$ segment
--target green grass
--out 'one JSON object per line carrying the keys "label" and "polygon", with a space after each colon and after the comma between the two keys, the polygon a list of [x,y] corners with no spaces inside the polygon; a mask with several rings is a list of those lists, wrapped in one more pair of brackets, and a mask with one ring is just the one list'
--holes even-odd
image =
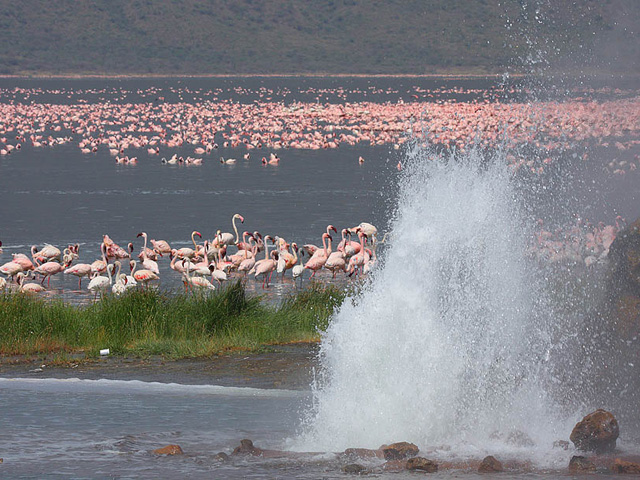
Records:
{"label": "green grass", "polygon": [[72,306],[59,300],[47,301],[37,297],[20,294],[5,294],[0,297],[0,355],[62,354],[84,352],[89,356],[97,356],[100,349],[109,348],[113,354],[139,355],[161,355],[174,358],[206,356],[230,349],[255,349],[271,344],[318,340],[321,331],[325,328],[334,309],[342,303],[347,293],[338,288],[315,283],[285,299],[279,306],[267,305],[258,297],[247,297],[243,282],[239,281],[213,293],[175,294],[150,290],[134,290],[120,297],[108,296],[88,306]]}

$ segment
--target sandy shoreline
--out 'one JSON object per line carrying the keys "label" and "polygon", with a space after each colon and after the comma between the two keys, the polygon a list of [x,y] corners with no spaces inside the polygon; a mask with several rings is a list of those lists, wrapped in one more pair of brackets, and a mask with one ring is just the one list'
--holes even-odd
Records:
{"label": "sandy shoreline", "polygon": [[47,365],[47,361],[39,359],[8,362],[6,358],[0,359],[0,377],[9,378],[75,378],[91,380],[101,379],[122,380],[137,380],[150,382],[173,383],[196,385],[217,385],[233,387],[271,388],[297,390],[308,390],[312,379],[312,368],[317,365],[317,344],[296,344],[273,346],[264,351],[255,353],[247,352],[234,352],[205,359],[166,360],[161,357],[142,358],[134,358],[110,356],[93,360],[84,360],[66,365]]}

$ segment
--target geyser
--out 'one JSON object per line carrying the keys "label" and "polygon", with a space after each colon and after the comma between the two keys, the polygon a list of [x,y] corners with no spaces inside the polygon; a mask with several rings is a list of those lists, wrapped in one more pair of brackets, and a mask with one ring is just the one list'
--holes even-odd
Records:
{"label": "geyser", "polygon": [[530,233],[516,184],[502,152],[440,153],[416,146],[408,152],[391,237],[381,265],[357,297],[341,306],[323,337],[321,348],[321,367],[314,390],[314,400],[297,448],[315,451],[338,451],[350,447],[376,448],[385,443],[403,440],[423,447],[453,445],[458,453],[476,452],[499,442],[509,448],[510,442],[525,439],[550,450],[553,440],[566,437],[570,429],[549,391],[548,365],[552,349],[551,318],[545,291],[527,252]]}

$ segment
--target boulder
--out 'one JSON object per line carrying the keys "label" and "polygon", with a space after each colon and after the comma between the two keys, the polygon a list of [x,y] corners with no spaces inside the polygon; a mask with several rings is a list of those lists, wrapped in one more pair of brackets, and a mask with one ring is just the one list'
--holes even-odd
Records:
{"label": "boulder", "polygon": [[389,445],[384,445],[379,448],[383,452],[384,459],[389,460],[400,460],[405,459],[409,457],[416,456],[419,452],[419,448],[415,445],[411,443],[405,442],[400,442]]}
{"label": "boulder", "polygon": [[356,474],[360,475],[365,473],[366,472],[366,468],[359,464],[354,464],[356,463],[352,464],[348,464],[342,467],[342,471],[345,473],[350,474]]}
{"label": "boulder", "polygon": [[583,456],[573,456],[569,463],[569,472],[573,474],[596,472],[596,465]]}
{"label": "boulder", "polygon": [[423,471],[429,473],[434,473],[438,471],[438,464],[431,460],[427,459],[423,457],[414,457],[407,460],[405,466],[406,469],[412,471]]}
{"label": "boulder", "polygon": [[493,473],[505,471],[504,470],[502,463],[492,456],[488,456],[483,459],[478,468],[478,473]]}
{"label": "boulder", "polygon": [[570,439],[579,450],[588,451],[594,451],[597,453],[604,453],[614,451],[616,444],[616,440],[619,434],[619,429],[617,421],[611,413],[602,409],[598,409],[584,417],[581,421],[577,423],[570,435]]}
{"label": "boulder", "polygon": [[233,456],[262,456],[263,452],[262,450],[254,446],[250,439],[243,439],[240,446],[236,447],[232,453]]}
{"label": "boulder", "polygon": [[640,464],[628,461],[626,461],[616,458],[611,468],[615,473],[630,474],[640,474]]}
{"label": "boulder", "polygon": [[167,445],[167,446],[153,450],[152,454],[153,453],[157,455],[181,455],[184,453],[180,446],[178,445]]}

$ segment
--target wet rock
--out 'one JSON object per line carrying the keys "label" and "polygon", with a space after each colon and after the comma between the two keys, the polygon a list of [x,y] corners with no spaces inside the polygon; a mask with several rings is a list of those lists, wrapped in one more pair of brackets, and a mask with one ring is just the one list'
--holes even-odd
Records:
{"label": "wet rock", "polygon": [[356,474],[360,475],[366,473],[366,469],[363,465],[357,464],[353,463],[355,464],[348,464],[342,467],[342,471],[345,473],[350,474]]}
{"label": "wet rock", "polygon": [[576,424],[570,436],[570,439],[578,449],[585,451],[594,451],[597,453],[606,453],[614,450],[619,433],[619,429],[617,421],[611,413],[602,409],[598,409],[584,417],[581,421]]}
{"label": "wet rock", "polygon": [[249,439],[243,439],[240,446],[235,448],[233,452],[232,451],[232,456],[260,456],[264,453],[262,450],[254,446],[252,441]]}
{"label": "wet rock", "polygon": [[353,458],[372,458],[381,457],[382,455],[381,451],[377,450],[368,449],[362,448],[349,448],[344,451],[344,455]]}
{"label": "wet rock", "polygon": [[164,447],[153,450],[153,453],[157,455],[168,455],[166,456],[175,455],[181,455],[184,453],[180,446],[179,445],[175,445],[171,444],[173,445],[168,445]]}
{"label": "wet rock", "polygon": [[478,468],[478,473],[493,473],[505,471],[504,470],[502,463],[492,456],[488,456],[483,459]]}
{"label": "wet rock", "polygon": [[406,460],[391,460],[385,462],[382,466],[382,471],[387,472],[391,472],[395,473],[404,471],[406,468]]}
{"label": "wet rock", "polygon": [[563,440],[558,440],[553,442],[553,448],[559,448],[564,450],[568,450],[570,445],[571,444],[567,441]]}
{"label": "wet rock", "polygon": [[595,472],[596,470],[596,465],[583,456],[573,456],[569,463],[569,472],[573,474]]}
{"label": "wet rock", "polygon": [[411,443],[405,442],[399,442],[388,445],[384,445],[380,447],[384,457],[387,460],[398,460],[405,459],[409,457],[415,456],[420,452],[417,446]]}
{"label": "wet rock", "polygon": [[214,460],[219,462],[221,463],[225,463],[229,461],[231,459],[230,458],[227,454],[223,452],[219,452],[214,456]]}
{"label": "wet rock", "polygon": [[611,468],[613,472],[617,473],[626,474],[640,474],[640,464],[628,461],[626,461],[616,458]]}
{"label": "wet rock", "polygon": [[423,471],[429,473],[434,473],[438,471],[438,464],[431,460],[427,459],[423,457],[414,457],[407,460],[405,466],[406,469],[412,471]]}

